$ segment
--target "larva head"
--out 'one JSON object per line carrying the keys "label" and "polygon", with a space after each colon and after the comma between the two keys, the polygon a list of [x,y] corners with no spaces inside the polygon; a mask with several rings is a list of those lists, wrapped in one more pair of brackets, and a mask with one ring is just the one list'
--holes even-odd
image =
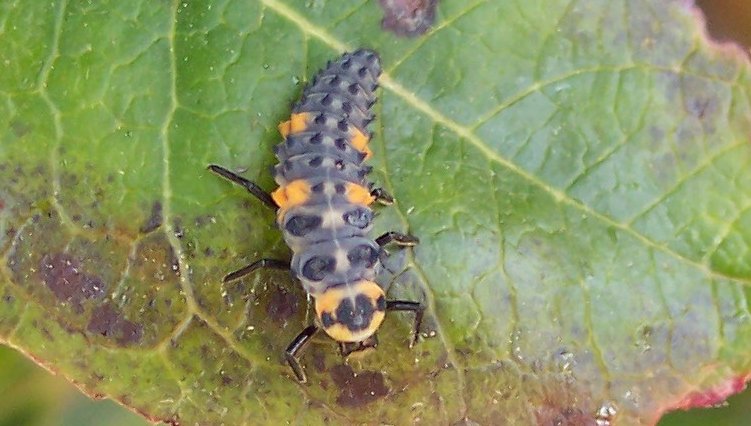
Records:
{"label": "larva head", "polygon": [[373,281],[362,280],[355,283],[330,288],[315,298],[315,305],[318,321],[327,334],[335,340],[341,342],[360,342],[373,335],[384,319],[386,306],[385,295],[381,287]]}

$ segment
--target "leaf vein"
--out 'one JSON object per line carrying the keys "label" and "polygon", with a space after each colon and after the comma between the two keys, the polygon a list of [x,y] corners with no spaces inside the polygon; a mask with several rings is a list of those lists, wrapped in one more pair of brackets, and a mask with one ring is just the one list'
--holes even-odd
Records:
{"label": "leaf vein", "polygon": [[[692,179],[696,177],[706,169],[712,166],[715,160],[733,150],[744,146],[744,141],[739,143],[731,144],[717,151],[708,157],[695,168],[687,173],[659,196],[655,199],[647,204],[643,209],[624,221],[623,225],[630,228],[637,221],[678,191],[684,185]],[[743,281],[747,283],[751,283],[751,281]]]}
{"label": "leaf vein", "polygon": [[[169,47],[170,97],[170,105],[161,128],[160,135],[163,159],[162,189],[164,234],[175,252],[177,260],[181,273],[179,279],[182,292],[186,300],[189,313],[200,319],[215,333],[227,343],[228,347],[252,365],[261,362],[261,359],[239,345],[229,332],[222,327],[209,315],[203,312],[197,302],[189,276],[190,267],[186,262],[182,245],[176,234],[172,217],[172,208],[171,201],[173,196],[170,181],[171,172],[170,155],[170,128],[179,105],[177,93],[177,64],[175,38],[178,9],[182,3],[178,0],[173,0],[171,9],[172,15],[170,19],[171,25],[165,36]],[[181,325],[189,326],[189,322],[184,321]],[[181,331],[179,324],[176,330]]]}
{"label": "leaf vein", "polygon": [[68,4],[67,0],[62,0],[56,12],[52,39],[48,56],[44,61],[37,80],[37,90],[40,96],[50,110],[55,134],[55,142],[52,147],[49,159],[50,164],[52,193],[51,202],[60,217],[61,223],[68,228],[75,234],[83,232],[83,228],[77,226],[67,213],[59,198],[62,191],[62,186],[60,180],[60,171],[58,166],[60,162],[60,151],[64,134],[60,110],[51,98],[47,89],[47,82],[55,61],[59,56],[59,44],[63,29],[63,23]]}

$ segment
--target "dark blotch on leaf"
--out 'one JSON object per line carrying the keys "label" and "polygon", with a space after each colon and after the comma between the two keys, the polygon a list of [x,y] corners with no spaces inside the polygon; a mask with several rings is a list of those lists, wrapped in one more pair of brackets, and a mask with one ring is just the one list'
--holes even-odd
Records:
{"label": "dark blotch on leaf", "polygon": [[312,363],[314,367],[319,373],[324,371],[326,366],[325,363],[325,355],[323,351],[316,347],[311,349],[311,355]]}
{"label": "dark blotch on leaf", "polygon": [[384,12],[384,16],[382,20],[382,28],[402,37],[411,37],[418,36],[426,32],[435,20],[435,9],[437,5],[437,0],[379,0],[379,3]]}
{"label": "dark blotch on leaf", "polygon": [[355,376],[351,367],[346,365],[338,365],[330,369],[330,374],[335,384],[341,390],[336,400],[337,404],[346,407],[360,407],[375,401],[388,395],[389,390],[386,386],[384,378],[381,372],[375,371],[361,371]]}
{"label": "dark blotch on leaf", "polygon": [[592,425],[596,424],[591,414],[583,412],[580,408],[574,407],[552,407],[543,405],[535,411],[536,424],[543,424],[567,426],[582,425]]}
{"label": "dark blotch on leaf", "polygon": [[182,226],[182,221],[180,218],[176,218],[173,222],[173,230],[175,237],[179,239],[183,238],[184,234],[184,232]]}
{"label": "dark blotch on leaf", "polygon": [[173,248],[170,244],[169,249],[169,257],[170,265],[172,272],[174,272],[177,277],[179,277],[181,273],[180,270],[179,260]]}
{"label": "dark blotch on leaf", "polygon": [[716,98],[702,97],[696,97],[687,101],[687,108],[688,112],[699,119],[703,119],[709,115],[714,115],[718,108],[716,103],[718,103]]}
{"label": "dark blotch on leaf", "polygon": [[99,277],[83,273],[80,261],[65,253],[59,253],[54,255],[46,254],[40,261],[40,270],[44,284],[52,291],[56,298],[62,301],[70,302],[79,313],[81,312],[81,304],[84,300],[102,298],[105,294],[105,285]]}
{"label": "dark blotch on leaf", "polygon": [[297,314],[299,307],[299,298],[295,295],[279,287],[275,287],[270,297],[266,311],[267,315],[276,323],[284,323],[291,317]]}
{"label": "dark blotch on leaf", "polygon": [[198,227],[203,227],[203,226],[211,224],[215,222],[215,217],[211,215],[200,215],[202,216],[197,216],[194,221],[195,225]]}
{"label": "dark blotch on leaf", "polygon": [[17,138],[21,138],[30,132],[31,130],[30,126],[22,122],[17,120],[13,120],[10,126],[13,133]]}
{"label": "dark blotch on leaf", "polygon": [[149,217],[145,223],[140,227],[139,231],[142,233],[148,233],[155,230],[161,225],[163,220],[162,211],[162,204],[157,201],[153,203],[151,213]]}
{"label": "dark blotch on leaf", "polygon": [[101,335],[107,338],[115,340],[119,345],[124,346],[137,343],[141,340],[143,333],[143,326],[126,319],[118,309],[110,303],[106,303],[94,309],[86,329],[91,333]]}

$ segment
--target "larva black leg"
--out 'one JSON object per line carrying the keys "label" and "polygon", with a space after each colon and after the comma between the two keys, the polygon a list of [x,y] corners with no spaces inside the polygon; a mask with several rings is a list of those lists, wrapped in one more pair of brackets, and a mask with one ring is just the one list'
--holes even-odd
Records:
{"label": "larva black leg", "polygon": [[299,333],[286,349],[284,353],[287,362],[293,371],[299,382],[303,383],[307,383],[307,378],[298,358],[299,353],[301,352],[318,330],[317,325],[310,325],[304,329],[301,333]]}
{"label": "larva black leg", "polygon": [[208,166],[208,170],[232,182],[244,187],[248,192],[264,204],[272,209],[276,210],[278,207],[272,198],[270,194],[265,191],[255,183],[220,166],[212,164]]}
{"label": "larva black leg", "polygon": [[411,347],[416,343],[418,339],[420,326],[423,318],[424,311],[424,307],[420,302],[397,300],[387,301],[386,308],[387,311],[407,311],[415,313],[415,317],[413,333],[413,337],[409,346]]}
{"label": "larva black leg", "polygon": [[341,355],[345,357],[349,355],[354,352],[357,352],[365,350],[369,348],[374,348],[378,345],[378,341],[375,334],[369,337],[365,340],[360,342],[339,342],[339,346]]}
{"label": "larva black leg", "polygon": [[382,247],[388,244],[393,243],[399,246],[414,246],[419,243],[419,239],[411,235],[391,231],[385,233],[377,238],[375,240],[378,245]]}
{"label": "larva black leg", "polygon": [[371,196],[375,197],[376,201],[377,201],[381,204],[386,205],[392,205],[394,202],[394,198],[387,192],[381,188],[373,188],[370,193]]}
{"label": "larva black leg", "polygon": [[224,277],[223,281],[225,283],[236,280],[245,276],[260,268],[287,269],[290,267],[289,262],[275,259],[260,259],[240,269],[230,273]]}

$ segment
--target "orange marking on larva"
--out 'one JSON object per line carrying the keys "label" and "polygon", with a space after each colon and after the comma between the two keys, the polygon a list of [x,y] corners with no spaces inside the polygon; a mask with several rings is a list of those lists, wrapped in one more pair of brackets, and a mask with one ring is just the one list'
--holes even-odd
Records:
{"label": "orange marking on larva", "polygon": [[278,130],[284,139],[288,136],[290,128],[290,120],[286,120],[288,121],[280,122],[278,125]]}
{"label": "orange marking on larva", "polygon": [[363,152],[366,154],[364,158],[364,160],[367,160],[371,158],[373,154],[370,148],[366,146]]}
{"label": "orange marking on larva", "polygon": [[357,331],[349,330],[345,325],[337,323],[328,328],[324,328],[324,330],[330,337],[339,342],[360,342],[366,339],[375,333],[375,332],[380,326],[385,316],[385,312],[380,311],[375,312],[369,327],[363,330]]}
{"label": "orange marking on larva", "polygon": [[343,299],[351,296],[351,289],[346,286],[336,287],[326,289],[318,295],[315,296],[315,308],[319,317],[325,312],[327,312],[333,315]]}
{"label": "orange marking on larva", "polygon": [[346,188],[346,196],[348,201],[353,204],[368,205],[372,204],[375,200],[375,197],[371,195],[370,191],[366,187],[349,182],[348,181]]}
{"label": "orange marking on larva", "polygon": [[272,198],[279,207],[278,216],[281,221],[287,209],[303,204],[308,200],[310,193],[310,186],[306,180],[298,179],[278,188],[278,189],[271,193]]}
{"label": "orange marking on larva", "polygon": [[377,283],[370,281],[363,280],[358,283],[355,288],[360,293],[365,295],[368,299],[372,301],[374,305],[375,305],[378,298],[385,295],[383,290]]}
{"label": "orange marking on larva", "polygon": [[351,143],[354,148],[361,152],[366,154],[365,160],[369,159],[372,155],[372,152],[368,146],[370,138],[358,129],[353,126],[353,130],[351,132]]}
{"label": "orange marking on larva", "polygon": [[278,125],[278,130],[285,139],[289,134],[293,134],[301,132],[305,130],[310,117],[310,113],[299,113],[295,114],[292,114],[289,120],[283,122]]}

